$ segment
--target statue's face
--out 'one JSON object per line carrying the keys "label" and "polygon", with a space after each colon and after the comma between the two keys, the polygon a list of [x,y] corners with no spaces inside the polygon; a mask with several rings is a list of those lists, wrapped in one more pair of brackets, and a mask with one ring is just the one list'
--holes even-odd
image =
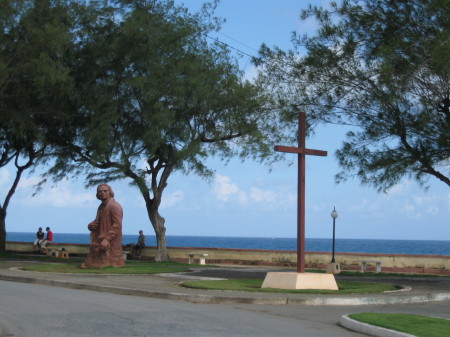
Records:
{"label": "statue's face", "polygon": [[102,185],[98,187],[97,191],[97,195],[99,199],[103,201],[108,199],[110,198],[110,194],[109,189],[105,186]]}

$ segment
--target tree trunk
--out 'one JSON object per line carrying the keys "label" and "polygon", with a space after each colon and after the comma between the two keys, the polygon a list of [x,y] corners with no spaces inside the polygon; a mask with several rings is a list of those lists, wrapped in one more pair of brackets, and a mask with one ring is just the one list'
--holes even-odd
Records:
{"label": "tree trunk", "polygon": [[164,225],[165,224],[165,220],[159,213],[157,208],[153,207],[147,207],[148,215],[150,220],[152,224],[156,235],[157,245],[157,251],[155,257],[155,262],[162,262],[169,261],[169,257],[167,252],[166,239],[165,233],[166,229]]}
{"label": "tree trunk", "polygon": [[[172,165],[169,165],[158,159],[150,160],[148,162],[151,168],[151,189],[147,187],[144,179],[135,174],[130,171],[129,175],[137,184],[145,201],[148,217],[155,231],[157,243],[157,252],[155,256],[155,262],[162,262],[169,261],[169,257],[167,252],[165,232],[166,232],[165,224],[165,220],[159,213],[159,207],[161,203],[163,191],[167,185],[167,180],[173,170]],[[158,174],[162,168],[159,184],[157,180]],[[153,199],[150,195],[150,189],[153,193]]]}
{"label": "tree trunk", "polygon": [[37,153],[37,152],[30,151],[28,155],[29,155],[29,159],[25,165],[19,165],[19,158],[20,152],[17,152],[15,159],[15,165],[17,169],[16,175],[12,185],[5,198],[3,205],[0,205],[0,253],[5,252],[6,248],[6,218],[7,210],[10,201],[17,187],[21,177],[21,173],[33,165],[33,161]]}
{"label": "tree trunk", "polygon": [[0,207],[0,254],[5,253],[6,249],[6,243],[5,245],[6,239],[6,209],[5,211],[4,207]]}

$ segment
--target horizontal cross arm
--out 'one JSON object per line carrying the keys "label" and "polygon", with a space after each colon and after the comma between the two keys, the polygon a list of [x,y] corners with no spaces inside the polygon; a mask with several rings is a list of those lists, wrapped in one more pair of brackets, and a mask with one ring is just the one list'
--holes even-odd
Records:
{"label": "horizontal cross arm", "polygon": [[274,147],[274,150],[280,152],[294,153],[301,154],[309,155],[322,156],[327,156],[327,151],[318,150],[301,148],[297,147],[291,147],[278,145]]}

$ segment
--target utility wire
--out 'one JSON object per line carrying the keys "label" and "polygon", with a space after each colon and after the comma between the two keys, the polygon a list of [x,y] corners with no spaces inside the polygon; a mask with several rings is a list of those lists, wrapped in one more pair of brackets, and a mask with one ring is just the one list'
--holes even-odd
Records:
{"label": "utility wire", "polygon": [[220,34],[238,43],[247,48],[255,51],[258,52],[258,50],[243,43],[237,40],[232,37],[225,34],[219,31],[218,34]]}
{"label": "utility wire", "polygon": [[217,42],[226,46],[230,48],[231,49],[236,50],[238,52],[251,58],[255,58],[255,56],[249,54],[239,49],[228,44],[224,42],[219,40],[218,38],[214,38],[208,35],[206,35],[206,37]]}

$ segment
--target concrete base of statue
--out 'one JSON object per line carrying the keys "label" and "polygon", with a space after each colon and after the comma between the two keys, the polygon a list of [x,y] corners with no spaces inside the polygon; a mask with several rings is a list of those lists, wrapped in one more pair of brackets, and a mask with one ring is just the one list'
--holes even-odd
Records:
{"label": "concrete base of statue", "polygon": [[340,265],[339,263],[333,262],[329,262],[331,263],[327,264],[326,271],[326,273],[333,274],[339,274],[341,272]]}
{"label": "concrete base of statue", "polygon": [[269,272],[266,276],[261,288],[266,288],[287,289],[291,290],[300,289],[318,289],[335,290],[339,290],[333,274],[306,273],[286,272]]}

